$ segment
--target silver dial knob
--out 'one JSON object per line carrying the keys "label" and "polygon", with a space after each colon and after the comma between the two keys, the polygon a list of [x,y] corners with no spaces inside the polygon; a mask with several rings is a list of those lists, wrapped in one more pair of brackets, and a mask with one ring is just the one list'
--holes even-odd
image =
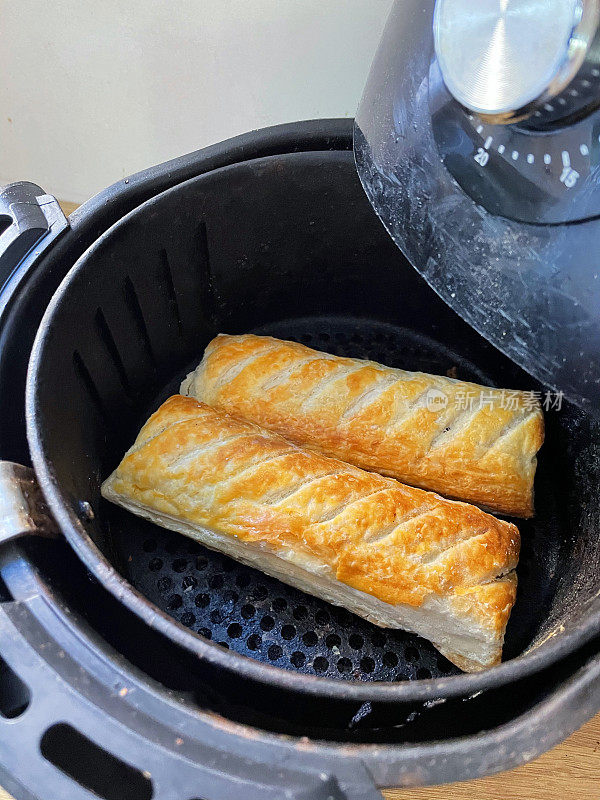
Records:
{"label": "silver dial knob", "polygon": [[[589,79],[600,76],[597,33],[600,22],[600,0],[437,0],[434,15],[434,37],[436,54],[445,85],[459,103],[492,122],[510,122],[536,115],[564,116],[600,97],[600,81]],[[580,80],[570,94],[567,90],[577,76]]]}

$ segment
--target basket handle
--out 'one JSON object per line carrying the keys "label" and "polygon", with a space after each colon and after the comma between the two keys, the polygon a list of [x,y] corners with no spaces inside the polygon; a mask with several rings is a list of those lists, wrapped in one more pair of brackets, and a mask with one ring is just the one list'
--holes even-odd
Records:
{"label": "basket handle", "polygon": [[51,195],[45,194],[42,188],[33,183],[22,181],[0,186],[0,288],[4,284],[29,252],[43,241],[44,248],[50,244],[69,224],[56,199]]}

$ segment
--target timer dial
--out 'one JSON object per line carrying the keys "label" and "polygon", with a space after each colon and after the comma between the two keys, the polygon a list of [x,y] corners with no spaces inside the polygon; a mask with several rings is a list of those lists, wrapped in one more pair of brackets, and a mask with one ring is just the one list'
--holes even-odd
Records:
{"label": "timer dial", "polygon": [[540,129],[579,114],[587,108],[596,106],[600,100],[600,0],[476,0],[437,0],[434,15],[434,40],[437,59],[442,77],[449,92],[459,103],[489,123],[501,124],[527,120],[527,126]]}

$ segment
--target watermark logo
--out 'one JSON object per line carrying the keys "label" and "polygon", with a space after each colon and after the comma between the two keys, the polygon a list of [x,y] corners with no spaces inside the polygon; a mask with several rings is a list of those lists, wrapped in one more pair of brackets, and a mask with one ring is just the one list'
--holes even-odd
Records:
{"label": "watermark logo", "polygon": [[436,388],[430,388],[426,394],[426,406],[429,411],[436,412],[442,411],[448,406],[449,400],[448,396],[442,391]]}
{"label": "watermark logo", "polygon": [[[498,408],[511,411],[533,411],[541,407],[546,411],[554,410],[560,412],[563,402],[563,392],[541,391],[492,390],[483,389],[479,390],[467,389],[455,391],[452,401],[457,410],[474,411],[486,408]],[[433,387],[426,392],[425,399],[425,404],[428,410],[435,413],[445,410],[450,402],[449,396],[440,389]]]}

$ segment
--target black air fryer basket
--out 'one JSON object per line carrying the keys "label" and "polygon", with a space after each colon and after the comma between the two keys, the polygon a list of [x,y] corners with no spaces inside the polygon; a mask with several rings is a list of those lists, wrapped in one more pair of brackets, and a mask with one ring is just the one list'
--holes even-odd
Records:
{"label": "black air fryer basket", "polygon": [[490,346],[441,302],[404,259],[373,214],[353,168],[351,121],[324,121],[286,126],[248,135],[141,173],[103,192],[65,220],[54,201],[31,183],[5,189],[0,268],[13,271],[0,296],[0,458],[0,506],[3,514],[0,535],[0,780],[21,797],[173,798],[376,798],[376,787],[455,780],[506,768],[546,750],[600,708],[600,560],[599,525],[600,428],[572,405],[547,414],[547,439],[540,457],[534,521],[518,522],[522,535],[518,598],[507,633],[504,664],[478,675],[463,675],[420,637],[377,627],[101,501],[99,488],[151,411],[176,389],[214,334],[251,331],[299,341],[330,352],[501,386],[539,390],[530,377]]}

